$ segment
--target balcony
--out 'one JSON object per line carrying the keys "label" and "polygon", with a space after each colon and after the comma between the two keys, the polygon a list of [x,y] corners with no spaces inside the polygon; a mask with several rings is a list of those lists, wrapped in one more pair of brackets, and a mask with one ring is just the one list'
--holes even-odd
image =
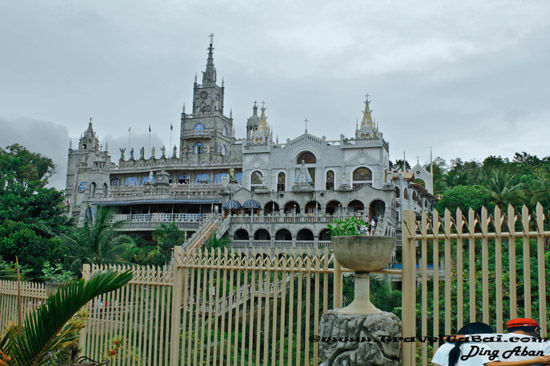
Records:
{"label": "balcony", "polygon": [[314,250],[318,248],[323,251],[325,247],[331,249],[331,241],[317,240],[308,241],[292,240],[255,240],[252,239],[248,240],[234,240],[228,245],[232,248],[237,249],[256,248],[254,249],[271,250],[278,249],[282,251],[284,250],[293,249],[307,251],[307,249]]}
{"label": "balcony", "polygon": [[177,227],[181,229],[196,230],[200,227],[201,223],[206,220],[209,215],[205,214],[173,213],[150,213],[146,214],[114,214],[110,222],[114,223],[123,221],[123,223],[119,228],[120,231],[150,231],[160,227],[161,224],[167,224],[174,222]]}

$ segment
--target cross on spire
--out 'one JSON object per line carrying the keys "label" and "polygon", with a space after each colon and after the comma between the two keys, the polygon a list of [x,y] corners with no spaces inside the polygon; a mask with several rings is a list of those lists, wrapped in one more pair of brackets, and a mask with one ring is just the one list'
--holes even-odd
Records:
{"label": "cross on spire", "polygon": [[309,132],[308,131],[307,128],[307,124],[309,121],[307,118],[307,116],[305,120],[304,119],[305,125],[305,133]]}
{"label": "cross on spire", "polygon": [[262,101],[261,104],[262,104],[262,108],[266,107],[265,106],[265,101]]}
{"label": "cross on spire", "polygon": [[213,44],[213,40],[214,34],[212,33],[209,35],[210,39],[210,44]]}

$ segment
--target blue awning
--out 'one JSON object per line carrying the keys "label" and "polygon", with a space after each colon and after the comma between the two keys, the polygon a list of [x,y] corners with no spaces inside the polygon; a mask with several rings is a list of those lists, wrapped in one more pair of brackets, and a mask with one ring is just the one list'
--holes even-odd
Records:
{"label": "blue awning", "polygon": [[199,174],[196,178],[196,183],[205,183],[209,182],[210,179],[208,174]]}
{"label": "blue awning", "polygon": [[229,200],[231,201],[227,201],[223,206],[224,209],[240,209],[242,208],[241,203],[235,200]]}
{"label": "blue awning", "polygon": [[234,178],[237,182],[242,183],[242,173],[237,173]]}
{"label": "blue awning", "polygon": [[245,202],[242,207],[244,208],[253,209],[261,209],[261,207],[260,203],[255,200],[249,200]]}

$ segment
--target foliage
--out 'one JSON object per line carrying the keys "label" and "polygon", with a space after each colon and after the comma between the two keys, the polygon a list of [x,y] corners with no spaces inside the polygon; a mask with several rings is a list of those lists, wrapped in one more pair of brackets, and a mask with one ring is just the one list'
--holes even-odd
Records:
{"label": "foliage", "polygon": [[[173,246],[182,245],[185,239],[185,233],[176,226],[174,222],[171,222],[169,225],[163,224],[153,232],[153,239],[157,241],[157,248],[158,254],[153,254],[158,258],[156,264],[164,264],[170,260],[172,253]],[[157,263],[158,261],[163,263]]]}
{"label": "foliage", "polygon": [[81,268],[82,264],[101,264],[118,263],[122,261],[122,257],[135,245],[134,241],[129,235],[122,235],[116,230],[124,223],[120,221],[114,223],[110,222],[114,213],[111,209],[100,207],[95,216],[91,215],[87,215],[83,227],[79,228],[72,236],[65,235],[64,239],[71,252],[72,264],[72,268],[77,269]]}
{"label": "foliage", "polygon": [[218,249],[222,250],[227,247],[227,245],[231,243],[231,239],[227,237],[218,238],[216,232],[214,231],[204,243],[202,249],[206,251],[208,251],[212,250],[217,251]]}
{"label": "foliage", "polygon": [[354,217],[350,217],[352,218],[338,219],[334,220],[332,223],[327,225],[330,232],[331,237],[338,236],[350,236],[361,235],[361,227],[364,226],[368,227],[370,225],[362,219]]}
{"label": "foliage", "polygon": [[[8,263],[0,256],[0,280],[17,280],[17,267],[16,263],[12,262]],[[31,270],[24,266],[19,266],[20,279],[24,281],[26,276]]]}
{"label": "foliage", "polygon": [[441,199],[437,204],[437,208],[440,213],[443,214],[444,210],[448,209],[454,214],[459,207],[463,212],[467,213],[470,207],[475,211],[479,211],[483,206],[487,206],[489,202],[489,193],[481,186],[466,186],[460,185],[447,190]]}
{"label": "foliage", "polygon": [[53,267],[47,260],[44,264],[42,271],[43,273],[42,278],[44,282],[64,283],[72,279],[74,275],[72,272],[64,270],[62,265],[58,263]]}
{"label": "foliage", "polygon": [[32,279],[40,278],[40,270],[46,260],[52,263],[62,263],[65,250],[61,241],[57,237],[71,226],[69,219],[65,216],[64,193],[52,188],[46,188],[49,178],[55,170],[52,160],[41,155],[29,151],[22,146],[15,144],[4,149],[0,148],[0,252],[3,259],[9,262],[15,261],[16,255],[21,265],[25,265],[32,269],[28,276]]}
{"label": "foliage", "polygon": [[120,273],[111,270],[94,273],[88,281],[82,280],[74,280],[66,284],[54,295],[48,298],[46,303],[27,315],[23,323],[19,326],[11,327],[0,342],[0,361],[9,366],[44,365],[51,359],[52,355],[72,344],[78,337],[78,330],[79,324],[69,322],[73,315],[95,297],[121,288],[131,280],[133,274],[129,271]]}

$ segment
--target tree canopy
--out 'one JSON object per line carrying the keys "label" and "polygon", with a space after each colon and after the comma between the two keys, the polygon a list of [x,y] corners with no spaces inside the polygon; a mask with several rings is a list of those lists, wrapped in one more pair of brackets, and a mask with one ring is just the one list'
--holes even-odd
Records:
{"label": "tree canopy", "polygon": [[72,225],[65,214],[64,193],[53,188],[47,188],[48,179],[56,171],[52,160],[37,153],[30,152],[23,146],[16,144],[0,150],[0,255],[8,262],[14,262],[16,255],[22,265],[28,265],[32,270],[29,275],[30,278],[38,278],[44,262],[59,263],[63,261],[64,257],[63,245],[58,236]]}

